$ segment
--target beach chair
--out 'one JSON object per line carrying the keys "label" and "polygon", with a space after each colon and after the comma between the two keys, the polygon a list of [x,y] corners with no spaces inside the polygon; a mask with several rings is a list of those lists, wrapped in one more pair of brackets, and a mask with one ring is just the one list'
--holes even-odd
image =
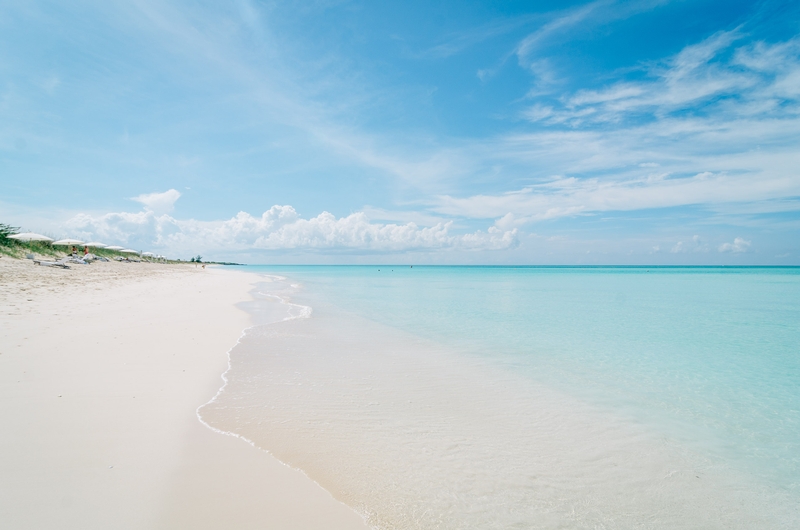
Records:
{"label": "beach chair", "polygon": [[97,255],[92,253],[87,253],[89,254],[84,255],[82,259],[87,263],[91,263],[95,261],[103,261],[107,262],[110,261],[106,258]]}
{"label": "beach chair", "polygon": [[56,267],[66,269],[70,268],[66,263],[66,258],[56,261],[38,260],[34,259],[33,262],[36,265],[50,267]]}

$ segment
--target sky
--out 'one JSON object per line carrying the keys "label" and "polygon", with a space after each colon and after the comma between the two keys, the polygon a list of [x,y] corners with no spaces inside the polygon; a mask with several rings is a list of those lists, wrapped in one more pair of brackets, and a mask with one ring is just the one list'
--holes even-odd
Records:
{"label": "sky", "polygon": [[246,263],[587,264],[800,264],[800,2],[703,0],[469,2],[231,1],[110,0],[58,2],[0,0],[0,222],[48,235],[100,241],[185,259],[193,256]]}

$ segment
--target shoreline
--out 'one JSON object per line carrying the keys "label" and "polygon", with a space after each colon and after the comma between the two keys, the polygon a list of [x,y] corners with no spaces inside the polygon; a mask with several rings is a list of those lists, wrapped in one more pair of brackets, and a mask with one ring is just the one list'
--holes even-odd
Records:
{"label": "shoreline", "polygon": [[0,414],[4,427],[0,437],[0,491],[0,520],[13,527],[58,528],[264,528],[366,528],[360,518],[301,472],[284,465],[268,453],[215,432],[198,422],[197,409],[220,389],[219,376],[225,371],[226,353],[251,324],[249,315],[235,306],[249,301],[248,293],[259,277],[248,272],[175,265],[101,263],[61,270],[36,267],[28,261],[5,258],[0,261]]}
{"label": "shoreline", "polygon": [[[712,528],[785,527],[795,519],[788,494],[743,472],[655,430],[626,414],[508,370],[488,357],[464,355],[450,344],[436,341],[344,309],[330,292],[305,290],[305,284],[294,277],[264,290],[297,303],[314,306],[314,318],[251,327],[231,353],[233,361],[224,390],[203,412],[207,422],[224,431],[238,434],[305,472],[379,528],[490,526],[501,517],[510,525],[536,522],[542,527],[637,526],[658,514],[659,524],[679,528],[700,526]],[[518,502],[507,505],[502,501],[513,493]]]}
{"label": "shoreline", "polygon": [[[232,369],[232,363],[231,354],[251,330],[258,327],[273,324],[278,324],[292,320],[309,318],[312,312],[312,307],[293,303],[279,295],[260,292],[259,287],[263,281],[257,283],[254,289],[250,291],[251,295],[260,295],[272,302],[276,301],[290,311],[291,306],[301,308],[300,314],[286,316],[282,319],[279,311],[271,312],[271,317],[265,317],[254,312],[250,313],[252,325],[244,329],[234,345],[226,352],[227,368],[220,376],[223,383],[211,399],[196,408],[195,414],[199,423],[209,430],[217,434],[242,441],[258,451],[268,455],[280,464],[295,473],[299,473],[320,490],[324,491],[336,503],[340,505],[360,519],[361,524],[354,526],[348,523],[346,527],[339,526],[336,521],[325,520],[321,528],[334,529],[344,528],[356,530],[360,528],[367,529],[367,523],[363,515],[357,512],[345,503],[335,498],[332,493],[307,474],[302,468],[296,467],[276,457],[269,448],[261,447],[253,440],[233,431],[222,430],[206,422],[202,416],[202,409],[214,404],[221,395],[223,395],[229,382],[227,375]],[[278,280],[285,280],[285,278],[262,274],[255,273],[262,279],[267,278],[271,281]],[[297,528],[310,528],[305,525]]]}

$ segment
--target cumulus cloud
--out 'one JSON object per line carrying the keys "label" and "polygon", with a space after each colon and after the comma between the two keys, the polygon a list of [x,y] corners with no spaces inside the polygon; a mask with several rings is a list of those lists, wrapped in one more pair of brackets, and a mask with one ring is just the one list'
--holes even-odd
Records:
{"label": "cumulus cloud", "polygon": [[162,215],[173,211],[175,202],[180,198],[181,193],[174,189],[161,193],[157,193],[143,194],[133,198],[133,200],[144,205],[146,210],[152,212],[157,215]]}
{"label": "cumulus cloud", "polygon": [[733,243],[724,243],[718,247],[719,252],[723,252],[740,253],[747,252],[751,244],[751,241],[744,240],[743,238],[738,237],[734,239]]}
{"label": "cumulus cloud", "polygon": [[670,251],[671,253],[702,252],[708,252],[708,246],[699,235],[694,235],[691,240],[686,242],[682,241],[678,241],[672,248]]}
{"label": "cumulus cloud", "polygon": [[518,245],[517,228],[502,229],[494,225],[487,230],[463,234],[453,234],[453,221],[441,222],[429,227],[421,227],[412,222],[401,224],[371,222],[365,213],[359,212],[338,218],[329,212],[323,212],[312,218],[304,219],[290,205],[275,205],[258,217],[242,211],[230,219],[219,221],[200,221],[192,219],[177,219],[164,213],[159,214],[151,202],[141,213],[120,212],[95,216],[80,214],[69,220],[66,225],[75,233],[86,238],[175,251],[195,251],[201,249],[224,250],[274,250],[291,249],[344,251],[391,252],[415,250],[451,249],[470,250],[499,250],[512,248]]}

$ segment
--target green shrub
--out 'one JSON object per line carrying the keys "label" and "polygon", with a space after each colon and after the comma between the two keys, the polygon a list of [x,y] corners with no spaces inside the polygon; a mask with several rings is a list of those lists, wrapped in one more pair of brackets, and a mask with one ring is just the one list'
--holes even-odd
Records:
{"label": "green shrub", "polygon": [[9,236],[19,233],[19,228],[10,226],[6,224],[0,223],[0,245],[7,246],[13,245],[18,242],[13,239],[9,239]]}

